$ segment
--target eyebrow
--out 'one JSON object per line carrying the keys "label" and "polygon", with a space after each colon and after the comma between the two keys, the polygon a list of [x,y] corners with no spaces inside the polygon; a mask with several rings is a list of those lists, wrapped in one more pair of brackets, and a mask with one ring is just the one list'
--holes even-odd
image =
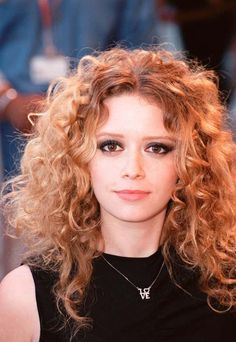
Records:
{"label": "eyebrow", "polygon": [[[149,139],[153,140],[160,139],[169,140],[175,142],[176,140],[176,139],[170,136],[164,136],[160,135],[162,136],[149,136],[143,137],[144,142],[146,140],[151,140]],[[102,132],[96,135],[97,139],[98,138],[105,136],[110,136],[118,138],[124,138],[124,136],[125,135],[116,133],[108,132]]]}

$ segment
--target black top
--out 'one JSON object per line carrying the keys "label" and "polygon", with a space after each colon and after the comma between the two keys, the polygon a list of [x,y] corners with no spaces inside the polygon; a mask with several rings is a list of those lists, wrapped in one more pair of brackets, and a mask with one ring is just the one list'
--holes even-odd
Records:
{"label": "black top", "polygon": [[[150,292],[150,299],[142,299],[137,289],[126,280],[100,257],[95,259],[93,276],[83,308],[83,313],[94,319],[93,328],[89,331],[77,334],[71,341],[76,342],[168,342],[213,342],[232,341],[236,339],[236,312],[217,313],[210,309],[206,302],[206,295],[199,291],[197,285],[197,274],[187,269],[178,262],[174,266],[176,279],[183,289],[179,288],[171,279],[165,265]],[[41,325],[41,333],[40,342],[62,342],[69,341],[71,333],[69,325],[59,330],[61,322],[52,291],[57,276],[38,269],[31,269],[35,283],[37,302]],[[151,284],[161,267],[163,260],[160,248],[156,253],[148,257],[138,258],[123,257],[106,254],[104,255],[108,261],[131,280],[137,287],[147,287]]]}

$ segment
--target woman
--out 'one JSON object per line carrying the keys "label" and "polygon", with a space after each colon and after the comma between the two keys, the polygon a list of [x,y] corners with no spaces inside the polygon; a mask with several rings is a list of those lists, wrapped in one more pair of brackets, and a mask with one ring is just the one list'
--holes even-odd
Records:
{"label": "woman", "polygon": [[22,161],[22,175],[12,180],[12,192],[6,195],[6,202],[12,225],[28,245],[28,252],[23,265],[9,274],[2,282],[0,300],[2,340],[9,341],[222,341],[235,335],[236,280],[235,275],[235,146],[232,142],[230,132],[223,130],[223,117],[224,109],[219,100],[214,74],[198,66],[179,59],[164,51],[125,50],[116,48],[93,57],[83,57],[76,74],[50,89],[46,111],[39,116],[33,135],[29,140]]}

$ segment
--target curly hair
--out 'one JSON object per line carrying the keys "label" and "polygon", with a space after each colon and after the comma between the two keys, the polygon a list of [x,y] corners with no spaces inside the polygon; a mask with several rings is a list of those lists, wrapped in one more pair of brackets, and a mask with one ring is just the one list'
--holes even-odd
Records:
{"label": "curly hair", "polygon": [[62,79],[50,87],[44,113],[40,114],[25,149],[21,164],[21,174],[10,181],[11,191],[5,195],[6,203],[6,210],[10,210],[9,219],[12,226],[28,245],[28,256],[31,264],[58,272],[59,278],[55,290],[58,306],[62,304],[68,316],[77,322],[77,327],[83,327],[89,322],[87,317],[80,315],[80,308],[93,271],[92,262],[98,254],[98,242],[101,238],[99,205],[91,188],[88,164],[96,150],[95,130],[106,118],[107,113],[103,103],[106,98],[126,93],[134,93],[150,100],[159,105],[163,111],[165,128],[176,136],[177,152],[176,163],[178,179],[172,198],[163,229],[163,254],[170,271],[170,249],[172,245],[181,259],[191,268],[200,270],[199,286],[208,296],[209,306],[215,299],[227,309],[236,305],[236,217],[235,148],[230,131],[224,130],[224,117],[226,111],[219,98],[216,76],[196,63],[157,48],[149,50],[137,49],[132,51],[117,47],[93,56],[86,56],[81,59],[76,73],[70,77]]}

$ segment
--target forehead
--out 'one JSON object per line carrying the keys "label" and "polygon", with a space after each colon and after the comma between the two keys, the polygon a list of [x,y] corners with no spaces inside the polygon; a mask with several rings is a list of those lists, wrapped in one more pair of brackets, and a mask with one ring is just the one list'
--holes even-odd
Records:
{"label": "forehead", "polygon": [[168,132],[164,126],[163,119],[163,112],[161,108],[157,104],[146,99],[141,96],[134,94],[122,94],[124,95],[115,96],[107,98],[104,102],[104,104],[108,112],[107,119],[102,123],[98,129],[99,132],[108,131],[119,131],[119,133],[137,133],[142,134],[147,133],[150,135],[166,135]]}

